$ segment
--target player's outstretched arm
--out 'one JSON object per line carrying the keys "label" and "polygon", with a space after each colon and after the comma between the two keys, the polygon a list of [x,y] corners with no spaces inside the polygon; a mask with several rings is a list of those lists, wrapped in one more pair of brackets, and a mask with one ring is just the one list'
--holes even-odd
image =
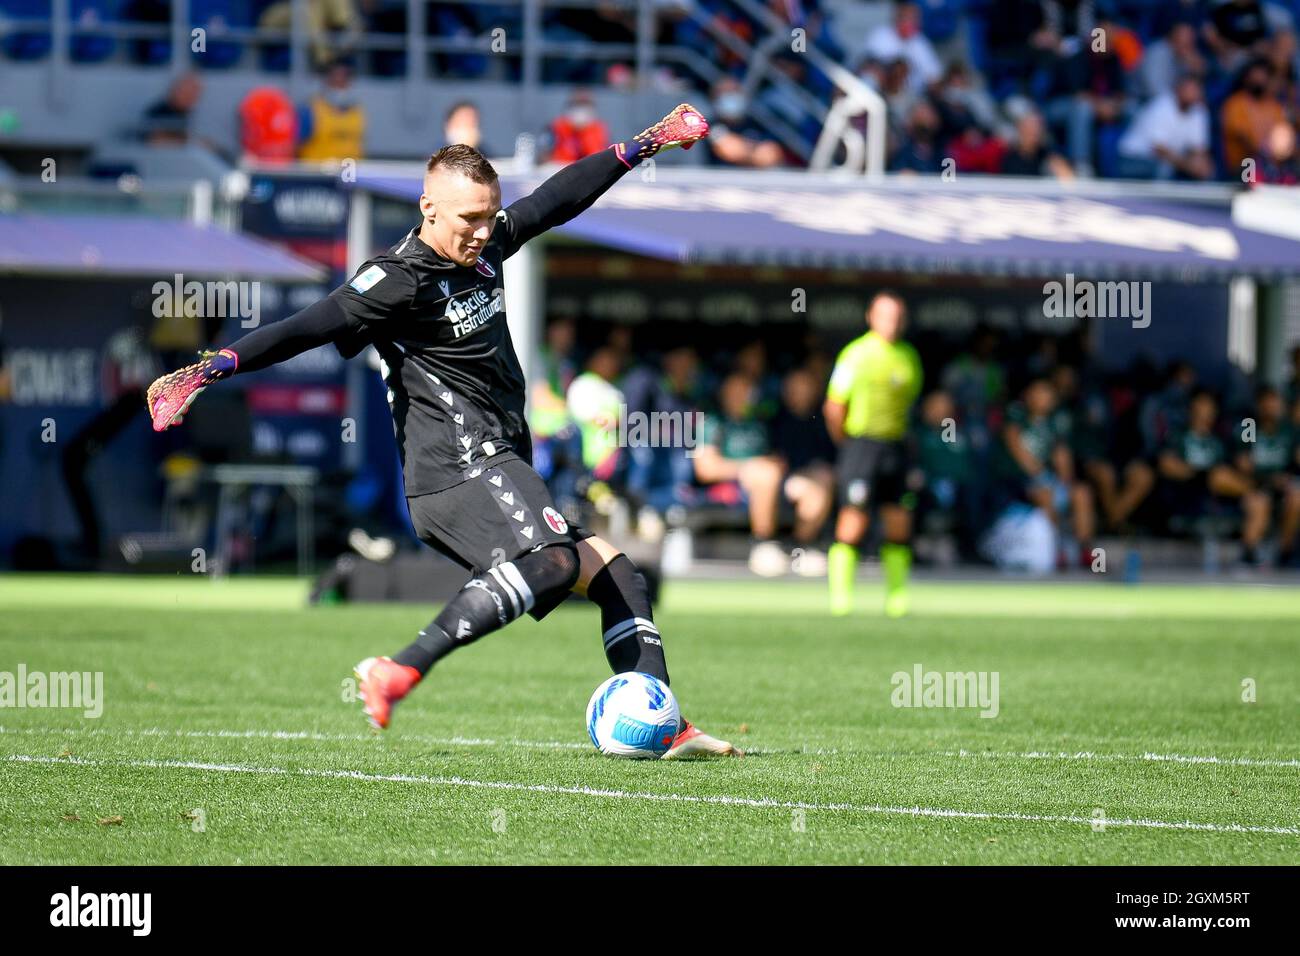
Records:
{"label": "player's outstretched arm", "polygon": [[192,403],[207,386],[237,373],[262,369],[334,340],[347,330],[347,316],[334,297],[326,297],[288,318],[259,328],[219,351],[202,353],[200,361],[162,376],[152,383],[147,392],[147,403],[155,431],[162,431],[181,422]]}
{"label": "player's outstretched arm", "polygon": [[659,121],[625,142],[616,143],[604,150],[570,164],[550,177],[529,195],[514,203],[505,210],[506,225],[513,239],[505,244],[507,256],[537,235],[571,220],[588,208],[622,176],[642,161],[665,149],[680,147],[687,149],[708,134],[709,124],[700,112],[684,102]]}

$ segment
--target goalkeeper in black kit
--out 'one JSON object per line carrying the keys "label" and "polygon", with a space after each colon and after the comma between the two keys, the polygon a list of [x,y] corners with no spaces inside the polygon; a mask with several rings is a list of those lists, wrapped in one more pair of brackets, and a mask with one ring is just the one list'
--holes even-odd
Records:
{"label": "goalkeeper in black kit", "polygon": [[[371,657],[356,666],[360,696],[372,725],[387,728],[394,708],[443,656],[527,614],[540,620],[575,590],[601,607],[604,650],[613,672],[640,671],[669,682],[664,654],[643,575],[615,546],[565,520],[531,463],[531,439],[524,419],[525,383],[508,328],[504,305],[503,262],[531,239],[578,216],[637,163],[668,147],[688,147],[708,134],[708,123],[696,109],[684,103],[627,143],[619,143],[561,169],[534,192],[503,209],[497,174],[480,152],[465,145],[446,146],[429,159],[419,202],[421,223],[389,251],[366,262],[345,285],[288,319],[260,328],[199,362],[156,380],[148,391],[148,406],[157,432],[178,424],[202,389],[223,378],[264,368],[330,342],[348,359],[370,344],[378,351],[399,447],[411,521],[420,540],[469,569],[473,577],[409,646],[390,657]],[[738,751],[683,721],[666,757]]]}

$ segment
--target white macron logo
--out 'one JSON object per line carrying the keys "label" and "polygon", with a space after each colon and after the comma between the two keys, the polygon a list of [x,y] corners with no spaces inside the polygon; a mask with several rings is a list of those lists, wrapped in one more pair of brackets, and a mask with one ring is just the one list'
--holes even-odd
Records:
{"label": "white macron logo", "polygon": [[93,893],[81,894],[78,886],[74,885],[69,893],[58,893],[51,897],[52,910],[49,923],[55,927],[131,927],[135,936],[148,936],[151,931],[151,893]]}

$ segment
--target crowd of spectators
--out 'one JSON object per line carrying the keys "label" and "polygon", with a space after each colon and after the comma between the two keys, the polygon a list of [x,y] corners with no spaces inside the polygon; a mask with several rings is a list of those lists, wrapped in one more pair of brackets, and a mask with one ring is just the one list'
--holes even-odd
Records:
{"label": "crowd of spectators", "polygon": [[[203,75],[193,71],[180,74],[169,83],[165,95],[143,111],[136,131],[140,140],[151,146],[170,147],[199,143],[232,161],[238,158],[266,163],[307,162],[335,162],[365,158],[366,111],[354,87],[352,62],[343,56],[332,60],[321,73],[316,90],[302,103],[297,104],[278,86],[258,86],[246,93],[238,107],[239,148],[196,135],[194,120],[204,89]],[[445,135],[469,138],[471,124],[477,128],[477,112],[468,104],[459,104],[447,114]],[[459,108],[469,106],[472,116]]]}
{"label": "crowd of spectators", "polygon": [[[981,544],[1002,515],[1032,508],[1052,525],[1061,544],[1054,561],[1059,568],[1094,565],[1094,543],[1103,536],[1237,537],[1242,565],[1297,566],[1300,520],[1300,347],[1293,352],[1290,385],[1284,391],[1263,386],[1245,407],[1226,409],[1186,362],[1162,370],[1141,366],[1103,375],[1055,338],[1009,349],[1000,332],[981,327],[963,350],[938,364],[913,412],[909,501],[921,532],[947,538],[960,558],[990,560]],[[627,502],[641,533],[655,538],[676,525],[720,523],[752,534],[751,567],[758,574],[824,573],[824,552],[834,500],[834,448],[820,413],[832,364],[827,353],[814,343],[774,369],[760,338],[705,359],[691,343],[678,342],[649,357],[632,352],[629,330],[620,329],[581,358],[573,319],[560,317],[549,323],[543,354],[544,371],[531,395],[538,467],[560,501]]]}
{"label": "crowd of spectators", "polygon": [[997,4],[938,3],[963,14],[961,39],[941,56],[926,37],[924,13],[933,5],[896,4],[893,24],[876,29],[857,70],[886,97],[890,114],[890,167],[899,171],[940,172],[942,159],[951,157],[957,171],[1038,175],[1294,183],[1294,126],[1297,116],[1295,4],[1254,0],[1144,0],[1003,0]]}
{"label": "crowd of spectators", "polygon": [[[715,129],[706,154],[716,164],[766,168],[801,164],[822,131],[816,116],[839,95],[832,82],[799,51],[814,48],[856,74],[887,102],[887,160],[890,170],[922,174],[977,173],[1058,177],[1083,176],[1294,183],[1300,178],[1295,131],[1300,106],[1297,0],[871,0],[879,15],[863,37],[850,34],[860,18],[833,16],[849,6],[824,0],[768,0],[764,23],[729,0],[667,1],[654,5],[655,41],[681,48],[722,71],[706,89],[700,76],[664,57],[648,79],[653,88],[708,102]],[[424,7],[431,78],[520,80],[523,5],[433,2]],[[406,0],[304,0],[301,7],[311,64],[324,74],[343,56],[368,75],[399,77],[406,71]],[[633,57],[609,54],[609,44],[635,45],[636,9],[612,3],[572,8],[547,4],[540,31],[550,43],[567,44],[541,60],[543,81],[617,90],[636,87]],[[288,69],[286,37],[294,6],[284,0],[190,0],[191,20],[208,33],[198,69],[228,69],[252,62],[269,71]],[[170,51],[168,0],[73,0],[72,60],[92,63],[117,55],[145,64],[167,63]],[[562,161],[588,153],[604,130],[590,95],[580,94],[547,128],[547,157]],[[49,54],[50,31],[32,25],[47,6],[33,0],[7,0],[0,49],[10,59],[37,60]],[[748,65],[744,50],[770,36],[775,22],[799,32],[797,42],[773,55],[773,73],[756,85],[742,85]],[[100,28],[116,20],[156,29],[154,34],[120,41]]]}

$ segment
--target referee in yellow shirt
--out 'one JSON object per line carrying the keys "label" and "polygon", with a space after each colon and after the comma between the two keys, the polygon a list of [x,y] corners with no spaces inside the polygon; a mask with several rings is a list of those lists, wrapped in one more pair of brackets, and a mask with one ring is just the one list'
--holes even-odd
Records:
{"label": "referee in yellow shirt", "polygon": [[865,314],[869,331],[846,346],[838,356],[827,391],[824,414],[828,431],[839,447],[837,486],[840,504],[833,545],[828,556],[831,614],[842,615],[851,612],[858,548],[868,529],[870,507],[879,505],[885,540],[880,555],[886,586],[885,614],[898,618],[907,612],[906,586],[911,564],[911,514],[904,502],[909,462],[905,442],[910,408],[922,388],[922,369],[916,349],[902,339],[906,313],[904,302],[894,292],[882,291],[873,298]]}

